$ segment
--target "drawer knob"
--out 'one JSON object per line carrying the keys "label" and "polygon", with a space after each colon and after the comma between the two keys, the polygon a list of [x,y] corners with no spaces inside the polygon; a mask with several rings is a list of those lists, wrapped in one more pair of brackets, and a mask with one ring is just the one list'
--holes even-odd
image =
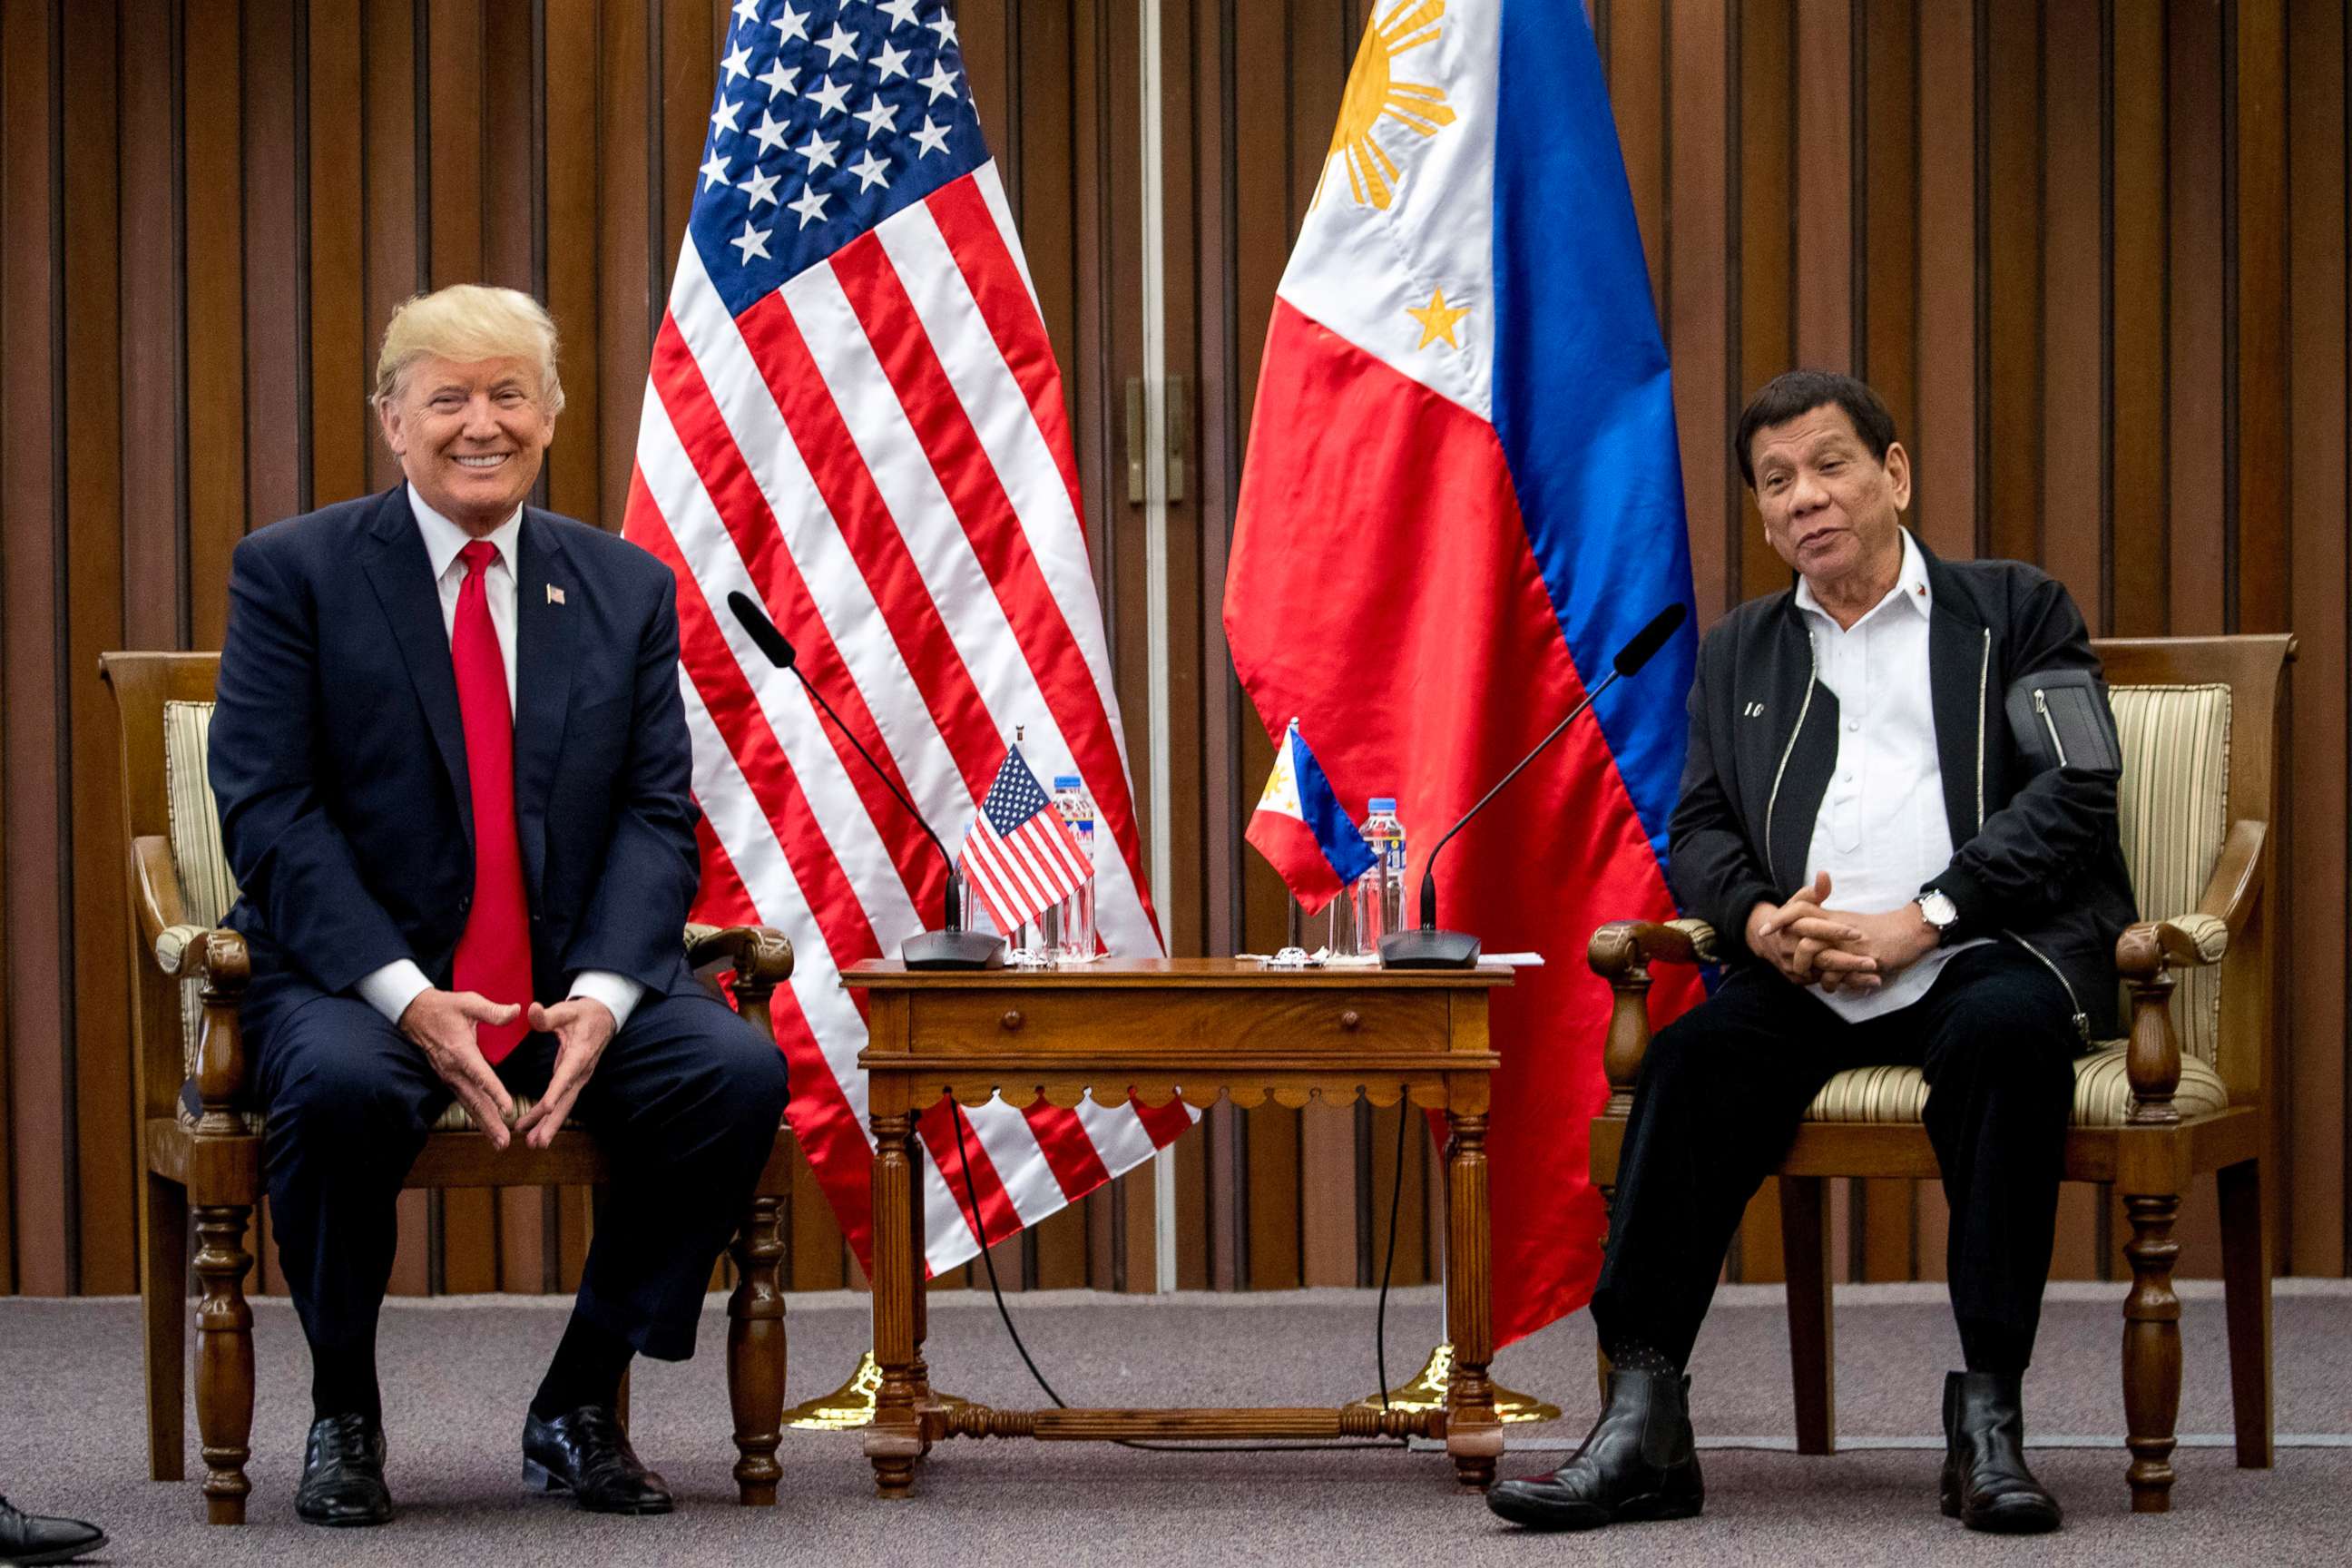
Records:
{"label": "drawer knob", "polygon": [[1361,1021],[1360,1016],[1355,1009],[1348,1009],[1341,1014],[1339,1021],[1342,1029],[1352,1032],[1360,1027]]}
{"label": "drawer knob", "polygon": [[1003,1028],[1007,1031],[1018,1031],[1025,1021],[1023,1013],[1017,1009],[1008,1009],[1003,1015],[1001,1021]]}

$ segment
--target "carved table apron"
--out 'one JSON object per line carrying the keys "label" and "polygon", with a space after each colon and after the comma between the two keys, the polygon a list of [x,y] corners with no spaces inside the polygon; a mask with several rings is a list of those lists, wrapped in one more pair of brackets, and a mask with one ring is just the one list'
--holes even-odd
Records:
{"label": "carved table apron", "polygon": [[[883,1498],[909,1496],[917,1461],[934,1441],[951,1436],[1029,1436],[1045,1440],[1303,1439],[1420,1436],[1444,1439],[1460,1481],[1481,1488],[1492,1482],[1503,1439],[1487,1373],[1492,1347],[1486,1121],[1496,1055],[1488,1047],[1488,991],[1511,980],[1505,967],[1470,971],[1273,970],[1231,959],[1108,960],[1046,972],[909,972],[894,961],[853,964],[843,982],[869,994],[869,1047],[862,1055],[877,1148],[873,1169],[873,1339],[883,1381],[865,1446]],[[935,1402],[920,1352],[925,1331],[914,1136],[918,1116],[947,1097],[974,1108],[1001,1092],[1008,1104],[1075,1106],[1091,1089],[1098,1103],[1117,1105],[1131,1095],[1154,1107],[1177,1097],[1203,1109],[1225,1090],[1239,1104],[1350,1103],[1359,1092],[1381,1107],[1403,1099],[1448,1116],[1447,1320],[1457,1355],[1444,1410],[1412,1412],[1354,1408],[1064,1409],[1010,1411]]]}

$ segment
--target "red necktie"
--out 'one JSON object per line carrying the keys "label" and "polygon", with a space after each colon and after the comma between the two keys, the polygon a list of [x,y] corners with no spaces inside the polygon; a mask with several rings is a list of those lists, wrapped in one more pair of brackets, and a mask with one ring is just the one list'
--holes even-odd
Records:
{"label": "red necktie", "polygon": [[477,993],[495,1003],[517,1003],[525,1012],[508,1026],[478,1025],[477,1037],[485,1058],[495,1065],[528,1033],[527,1011],[532,997],[532,963],[528,908],[516,820],[513,776],[513,722],[505,664],[488,605],[485,575],[497,550],[488,541],[474,541],[459,552],[468,573],[460,589],[452,636],[452,658],[461,712],[475,828],[474,888],[468,917],[456,952],[454,988]]}

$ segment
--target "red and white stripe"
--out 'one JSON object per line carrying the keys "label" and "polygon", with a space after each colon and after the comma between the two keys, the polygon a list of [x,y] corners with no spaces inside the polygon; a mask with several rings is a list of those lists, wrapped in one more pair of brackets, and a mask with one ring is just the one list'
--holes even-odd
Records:
{"label": "red and white stripe", "polygon": [[[934,192],[732,317],[688,237],[653,353],[624,533],[667,563],[678,579],[681,675],[705,823],[699,919],[759,921],[784,931],[797,954],[790,997],[775,1004],[778,1037],[793,1066],[792,1124],[855,1248],[869,1260],[871,1137],[857,1055],[866,1041],[861,1005],[838,975],[939,919],[946,871],[920,833],[786,673],[769,665],[722,607],[730,590],[753,595],[798,647],[800,667],[945,837],[973,818],[1016,725],[1045,768],[1079,773],[1097,803],[1097,925],[1110,953],[1159,954],[1099,604],[1086,546],[1060,380],[993,164]],[[1041,1218],[1148,1157],[1195,1119],[1183,1104],[1013,1108],[998,1100],[971,1114],[972,1206],[948,1119],[924,1118],[926,1257],[935,1273]]]}
{"label": "red and white stripe", "polygon": [[1000,835],[983,810],[964,846],[962,859],[968,879],[1000,930],[1010,932],[1064,899],[1082,885],[1088,871],[1084,850],[1050,805],[1016,826],[1011,834]]}

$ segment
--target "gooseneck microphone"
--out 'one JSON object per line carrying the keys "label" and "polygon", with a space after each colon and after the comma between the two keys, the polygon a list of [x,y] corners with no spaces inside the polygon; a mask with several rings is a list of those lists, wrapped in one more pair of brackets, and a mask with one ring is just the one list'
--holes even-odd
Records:
{"label": "gooseneck microphone", "polygon": [[1433,876],[1435,858],[1448,842],[1604,692],[1620,679],[1634,675],[1658,652],[1688,616],[1687,606],[1677,601],[1659,612],[1615,654],[1611,673],[1450,827],[1431,851],[1419,889],[1420,923],[1418,929],[1387,933],[1379,940],[1380,957],[1383,967],[1404,969],[1469,968],[1476,963],[1481,948],[1477,936],[1442,930],[1436,927],[1436,886]]}
{"label": "gooseneck microphone", "polygon": [[915,805],[900,791],[797,664],[795,649],[757,602],[737,590],[728,594],[729,609],[762,654],[778,668],[791,671],[814,700],[926,837],[946,866],[947,878],[941,929],[910,935],[901,945],[901,960],[908,969],[968,970],[1000,968],[1003,963],[1003,942],[998,937],[961,930],[962,880],[956,863]]}

